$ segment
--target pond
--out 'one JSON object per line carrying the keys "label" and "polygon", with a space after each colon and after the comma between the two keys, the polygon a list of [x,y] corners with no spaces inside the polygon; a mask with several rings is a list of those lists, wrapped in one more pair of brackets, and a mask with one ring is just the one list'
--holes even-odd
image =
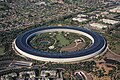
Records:
{"label": "pond", "polygon": [[41,41],[40,44],[45,45],[47,45],[51,42],[47,41]]}

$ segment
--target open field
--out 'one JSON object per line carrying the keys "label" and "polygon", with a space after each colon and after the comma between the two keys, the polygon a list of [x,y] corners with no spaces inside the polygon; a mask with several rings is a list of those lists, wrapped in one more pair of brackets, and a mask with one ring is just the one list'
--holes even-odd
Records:
{"label": "open field", "polygon": [[120,42],[117,42],[114,46],[112,50],[114,52],[119,55],[120,55]]}
{"label": "open field", "polygon": [[3,55],[5,49],[3,48],[5,47],[0,47],[0,55]]}
{"label": "open field", "polygon": [[119,55],[120,55],[120,34],[119,36],[120,32],[119,31],[115,32],[113,33],[115,34],[109,35],[105,33],[103,35],[106,39],[109,45],[109,49],[110,49],[115,53]]}
{"label": "open field", "polygon": [[56,35],[56,39],[59,40],[60,44],[63,46],[65,46],[69,44],[69,40],[68,40],[64,37],[62,33],[60,33]]}

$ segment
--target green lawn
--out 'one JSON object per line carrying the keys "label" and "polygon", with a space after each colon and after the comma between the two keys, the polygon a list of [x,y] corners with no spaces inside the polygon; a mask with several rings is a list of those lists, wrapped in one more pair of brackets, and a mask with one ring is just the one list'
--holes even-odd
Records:
{"label": "green lawn", "polygon": [[60,41],[60,44],[63,46],[67,46],[65,45],[69,44],[69,40],[68,40],[64,37],[62,33],[60,33],[56,35],[56,39]]}
{"label": "green lawn", "polygon": [[4,48],[2,47],[0,47],[0,54],[1,56],[4,52]]}

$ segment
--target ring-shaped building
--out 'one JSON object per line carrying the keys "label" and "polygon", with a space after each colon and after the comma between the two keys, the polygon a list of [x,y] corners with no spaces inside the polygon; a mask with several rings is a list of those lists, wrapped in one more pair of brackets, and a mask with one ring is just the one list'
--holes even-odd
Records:
{"label": "ring-shaped building", "polygon": [[[50,26],[52,27],[45,27],[41,28],[41,27],[29,30],[22,34],[17,37],[13,43],[13,47],[16,52],[25,56],[29,58],[31,58],[37,60],[43,61],[56,62],[70,62],[83,60],[96,56],[100,54],[105,50],[107,46],[107,42],[106,41],[102,36],[97,33],[87,29],[75,27],[62,27],[64,26],[60,27],[58,26],[54,27]],[[83,35],[87,37],[92,40],[92,45],[86,49],[79,51],[71,52],[59,53],[55,52],[57,53],[49,52],[42,52],[39,50],[37,50],[31,47],[29,43],[30,39],[37,34],[48,32],[53,32],[56,31],[62,31],[76,33]]]}

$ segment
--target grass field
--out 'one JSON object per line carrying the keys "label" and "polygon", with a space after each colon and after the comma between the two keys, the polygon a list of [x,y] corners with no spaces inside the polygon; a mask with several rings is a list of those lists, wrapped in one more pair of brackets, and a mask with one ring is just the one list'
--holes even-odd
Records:
{"label": "grass field", "polygon": [[1,56],[4,52],[4,48],[2,47],[0,47],[0,54]]}
{"label": "grass field", "polygon": [[56,39],[61,42],[59,43],[63,46],[65,46],[69,44],[69,40],[68,40],[64,37],[62,33],[60,33],[56,35]]}
{"label": "grass field", "polygon": [[120,55],[120,43],[116,42],[114,46],[112,46],[113,48],[112,47],[113,52],[114,52]]}

